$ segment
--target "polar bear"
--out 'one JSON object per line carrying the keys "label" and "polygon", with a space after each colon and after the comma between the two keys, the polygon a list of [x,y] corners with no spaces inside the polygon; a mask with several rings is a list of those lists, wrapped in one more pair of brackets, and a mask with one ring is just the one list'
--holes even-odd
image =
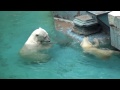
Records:
{"label": "polar bear", "polygon": [[31,62],[38,62],[36,63],[43,62],[47,62],[50,58],[51,57],[47,54],[46,54],[42,52],[50,48],[51,46],[50,39],[48,34],[45,30],[40,27],[40,28],[37,29],[33,31],[29,38],[28,39],[25,43],[21,50],[20,51],[20,55],[28,61],[28,63]]}
{"label": "polar bear", "polygon": [[88,53],[93,55],[102,59],[106,59],[110,58],[113,54],[120,54],[120,52],[118,51],[111,50],[107,49],[102,49],[96,48],[99,46],[99,42],[95,37],[94,40],[94,45],[90,42],[88,37],[84,37],[82,43],[81,41],[80,45],[83,49],[85,53]]}

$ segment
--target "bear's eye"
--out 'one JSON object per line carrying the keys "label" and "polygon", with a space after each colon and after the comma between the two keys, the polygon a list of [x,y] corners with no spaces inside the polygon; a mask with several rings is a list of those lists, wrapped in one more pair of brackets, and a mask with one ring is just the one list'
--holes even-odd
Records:
{"label": "bear's eye", "polygon": [[37,33],[36,36],[39,36]]}
{"label": "bear's eye", "polygon": [[46,38],[47,38],[47,36],[43,37]]}

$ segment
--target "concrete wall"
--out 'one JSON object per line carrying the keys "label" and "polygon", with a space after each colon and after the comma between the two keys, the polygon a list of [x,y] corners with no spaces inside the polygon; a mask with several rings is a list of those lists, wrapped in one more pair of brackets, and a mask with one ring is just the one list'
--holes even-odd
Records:
{"label": "concrete wall", "polygon": [[83,15],[86,14],[86,11],[52,11],[54,17],[61,18],[65,19],[72,20],[77,16]]}
{"label": "concrete wall", "polygon": [[111,41],[111,45],[120,50],[120,11],[113,11],[109,13],[108,16],[109,23],[110,27],[110,31]]}

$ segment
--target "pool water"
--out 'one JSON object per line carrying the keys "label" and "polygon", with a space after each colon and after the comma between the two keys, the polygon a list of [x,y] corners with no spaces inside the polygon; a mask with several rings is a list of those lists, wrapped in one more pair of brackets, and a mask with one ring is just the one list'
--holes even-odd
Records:
{"label": "pool water", "polygon": [[[88,54],[84,54],[78,42],[70,38],[59,32],[55,31],[54,22],[51,12],[47,11],[0,11],[0,62],[0,78],[3,79],[100,79],[104,78],[107,79],[120,78],[120,61],[119,56],[113,56],[108,60],[101,60],[93,56]],[[20,56],[18,52],[22,47],[27,39],[33,31],[34,30],[38,28],[38,27],[42,27],[43,28],[48,32],[52,42],[56,42],[49,51],[49,53],[52,57],[47,63],[31,64],[26,64],[22,62],[22,58]]]}

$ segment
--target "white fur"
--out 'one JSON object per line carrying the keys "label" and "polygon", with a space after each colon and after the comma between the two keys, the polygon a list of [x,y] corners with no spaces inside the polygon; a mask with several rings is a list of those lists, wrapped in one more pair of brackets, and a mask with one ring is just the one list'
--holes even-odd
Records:
{"label": "white fur", "polygon": [[110,58],[112,54],[120,54],[120,52],[111,50],[103,49],[101,49],[97,48],[99,44],[98,40],[96,39],[94,39],[95,43],[94,46],[88,39],[88,37],[84,37],[83,40],[80,45],[83,49],[85,53],[88,53],[93,55],[102,59],[106,59]]}
{"label": "white fur", "polygon": [[21,50],[20,51],[20,55],[24,58],[28,59],[29,61],[40,62],[46,62],[48,58],[48,55],[47,54],[43,54],[39,51],[45,50],[51,47],[50,42],[49,44],[50,41],[48,33],[43,29],[41,28],[37,28],[39,29],[34,30],[28,39],[25,43]]}

